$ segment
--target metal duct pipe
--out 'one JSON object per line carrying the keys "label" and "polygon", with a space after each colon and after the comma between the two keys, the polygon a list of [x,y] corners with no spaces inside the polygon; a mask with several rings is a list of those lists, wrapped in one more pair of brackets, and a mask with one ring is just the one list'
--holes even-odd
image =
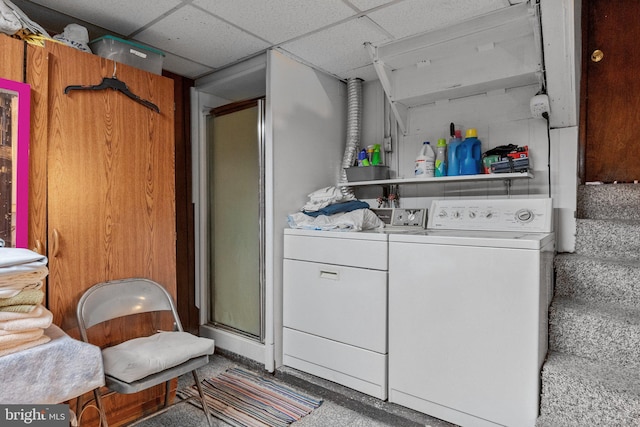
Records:
{"label": "metal duct pipe", "polygon": [[[346,182],[347,178],[345,168],[352,167],[355,163],[357,154],[359,150],[361,134],[362,110],[362,80],[358,78],[351,78],[347,80],[347,125],[346,142],[339,182]],[[355,198],[352,187],[341,187],[341,192],[344,198]]]}

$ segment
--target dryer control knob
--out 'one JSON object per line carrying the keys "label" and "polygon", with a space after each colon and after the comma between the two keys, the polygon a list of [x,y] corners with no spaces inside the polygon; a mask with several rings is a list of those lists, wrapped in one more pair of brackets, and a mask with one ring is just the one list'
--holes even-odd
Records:
{"label": "dryer control knob", "polygon": [[521,209],[516,212],[516,219],[521,222],[530,222],[533,218],[534,216],[532,211],[528,209]]}

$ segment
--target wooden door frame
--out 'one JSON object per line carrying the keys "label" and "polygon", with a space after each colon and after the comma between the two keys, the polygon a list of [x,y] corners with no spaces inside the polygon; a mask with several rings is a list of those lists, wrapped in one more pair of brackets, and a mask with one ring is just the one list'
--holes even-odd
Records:
{"label": "wooden door frame", "polygon": [[587,104],[588,100],[587,95],[587,72],[588,50],[588,16],[589,12],[588,7],[589,0],[582,0],[581,13],[581,67],[580,90],[579,117],[578,140],[578,184],[584,184],[586,179],[586,167],[587,123],[586,117],[587,115]]}
{"label": "wooden door frame", "polygon": [[195,286],[195,253],[194,208],[192,193],[191,121],[190,112],[190,89],[195,85],[195,81],[163,70],[163,76],[174,79],[175,117],[175,151],[176,223],[176,302],[179,315],[185,331],[198,335],[200,310],[196,305]]}

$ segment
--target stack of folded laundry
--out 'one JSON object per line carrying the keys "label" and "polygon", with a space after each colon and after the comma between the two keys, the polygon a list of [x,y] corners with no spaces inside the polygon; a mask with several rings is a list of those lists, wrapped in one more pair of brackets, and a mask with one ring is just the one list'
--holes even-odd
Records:
{"label": "stack of folded laundry", "polygon": [[41,288],[48,273],[47,258],[30,250],[18,248],[0,248],[0,357],[46,343],[52,339],[43,333],[52,324],[53,314],[43,306],[44,293]]}
{"label": "stack of folded laundry", "polygon": [[356,199],[352,196],[345,196],[335,187],[325,187],[308,195],[309,200],[303,207],[300,212],[290,214],[287,219],[290,228],[321,230],[326,231],[358,231],[385,227],[384,224],[369,207],[368,203]]}

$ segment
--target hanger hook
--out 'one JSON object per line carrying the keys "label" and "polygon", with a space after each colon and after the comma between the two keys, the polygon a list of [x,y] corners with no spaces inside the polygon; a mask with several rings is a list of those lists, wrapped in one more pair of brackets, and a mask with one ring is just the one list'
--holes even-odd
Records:
{"label": "hanger hook", "polygon": [[116,78],[117,64],[117,62],[115,61],[113,61],[114,66],[113,71],[113,76],[111,77]]}

